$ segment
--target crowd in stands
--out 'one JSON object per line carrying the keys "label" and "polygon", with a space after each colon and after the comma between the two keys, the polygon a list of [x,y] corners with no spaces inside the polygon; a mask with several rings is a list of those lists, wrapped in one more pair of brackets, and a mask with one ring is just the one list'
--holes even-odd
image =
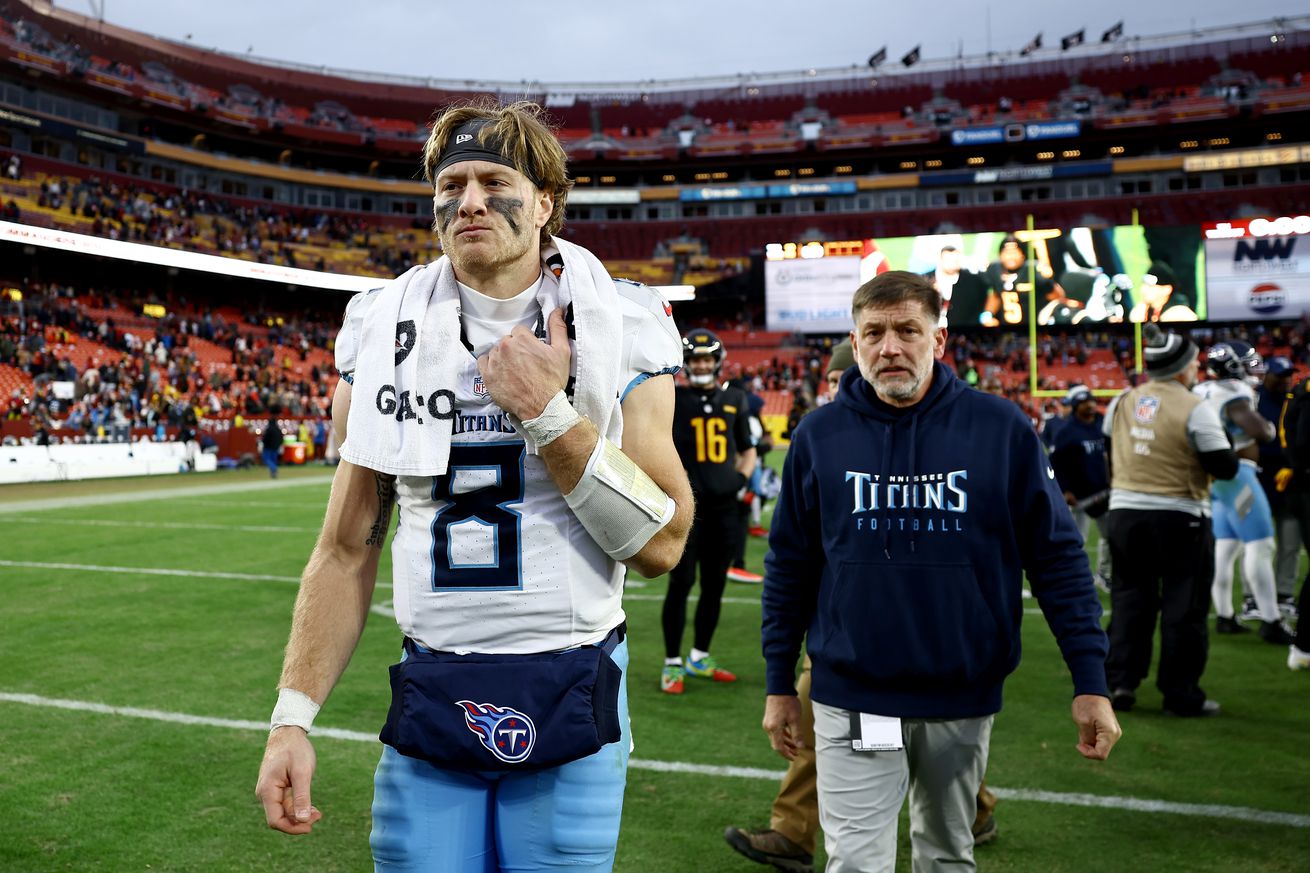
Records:
{"label": "crowd in stands", "polygon": [[[962,379],[977,389],[1007,397],[1026,411],[1039,431],[1047,421],[1063,412],[1058,399],[1033,397],[1030,392],[1030,364],[1028,336],[1016,333],[949,334],[945,359]],[[1064,391],[1073,384],[1083,384],[1092,389],[1121,389],[1137,383],[1134,347],[1130,333],[1045,334],[1038,337],[1038,390]],[[728,367],[729,375],[743,379],[743,384],[755,391],[784,391],[792,398],[788,415],[796,420],[824,401],[823,366],[834,338],[811,338],[789,359],[776,358],[758,369]],[[1200,349],[1228,340],[1242,340],[1251,344],[1266,358],[1278,355],[1289,358],[1298,372],[1310,371],[1310,315],[1298,322],[1268,325],[1239,323],[1228,327],[1193,328],[1189,333]],[[1086,367],[1096,357],[1112,359],[1113,365],[1098,369]]]}
{"label": "crowd in stands", "polygon": [[[424,220],[409,221],[407,226],[386,226],[370,215],[281,208],[180,188],[92,174],[83,177],[25,171],[19,154],[0,155],[5,177],[0,178],[0,219],[79,232],[110,239],[158,245],[297,268],[390,278],[440,255]],[[747,258],[716,258],[703,254],[707,245],[681,227],[677,235],[655,242],[652,258],[629,260],[607,258],[617,275],[654,284],[701,284],[741,273],[748,264]]]}
{"label": "crowd in stands", "polygon": [[[123,429],[178,429],[194,432],[202,419],[279,413],[291,416],[326,416],[336,373],[331,368],[330,344],[338,323],[307,321],[288,315],[251,311],[242,317],[192,309],[185,300],[146,295],[130,296],[31,283],[21,290],[22,303],[0,298],[0,372],[9,367],[20,376],[4,400],[4,417],[9,420],[30,420],[35,430],[59,437],[103,438]],[[142,302],[163,304],[171,313],[158,320],[140,316]]]}
{"label": "crowd in stands", "polygon": [[[25,420],[57,436],[96,438],[110,433],[113,427],[196,429],[200,421],[271,413],[294,417],[327,415],[336,376],[330,351],[339,322],[334,311],[325,308],[319,317],[191,303],[179,295],[90,289],[21,282],[21,304],[0,294],[0,386],[7,388],[1,409],[8,420]],[[774,346],[766,349],[730,348],[725,375],[770,400],[769,412],[799,417],[822,401],[824,367],[835,338],[791,336],[782,340],[761,332]],[[1030,397],[1028,339],[1020,333],[951,334],[945,358],[968,383],[981,390],[1006,396],[1025,409],[1038,427],[1059,411],[1058,401]],[[1131,385],[1135,366],[1131,335],[1126,332],[1045,334],[1038,339],[1039,389],[1063,390],[1073,381],[1110,389]],[[1191,333],[1200,348],[1228,339],[1245,339],[1267,356],[1286,355],[1301,372],[1310,367],[1310,318],[1297,323],[1196,328]],[[712,322],[721,330],[752,337],[748,321]],[[158,304],[168,313],[159,319],[142,315],[144,304]],[[1114,362],[1098,372],[1084,367],[1096,359]],[[701,323],[682,310],[683,328]]]}
{"label": "crowd in stands", "polygon": [[[1,217],[7,220],[49,225],[111,239],[173,247],[319,271],[342,272],[389,277],[403,272],[415,263],[426,260],[433,254],[419,245],[431,238],[423,229],[382,229],[362,215],[305,211],[244,204],[202,192],[103,179],[97,175],[77,177],[36,173],[25,178],[18,155],[8,157]],[[354,253],[354,258],[335,258],[333,253]]]}
{"label": "crowd in stands", "polygon": [[[1073,76],[1048,81],[1037,75],[1010,81],[1010,94],[1002,83],[957,82],[942,90],[908,80],[900,85],[890,81],[874,90],[863,73],[853,72],[851,82],[835,83],[830,93],[760,96],[757,87],[736,98],[648,100],[649,95],[615,95],[612,99],[556,108],[563,124],[561,139],[586,149],[604,148],[606,139],[614,142],[621,157],[645,158],[641,145],[670,145],[676,150],[702,138],[720,147],[737,138],[768,150],[793,151],[802,147],[801,125],[817,123],[837,138],[857,132],[894,132],[917,127],[931,129],[1002,121],[1021,122],[1058,117],[1119,117],[1184,108],[1177,121],[1191,121],[1198,101],[1214,103],[1214,110],[1246,104],[1264,94],[1301,86],[1303,73],[1272,48],[1261,54],[1236,45],[1231,51],[1216,49],[1216,56],[1176,62],[1142,57],[1144,67],[1084,61],[1089,65]],[[358,114],[325,88],[320,100],[301,98],[307,105],[291,105],[244,82],[225,81],[223,72],[195,73],[204,83],[175,74],[162,55],[129,63],[86,50],[73,33],[62,39],[51,36],[37,21],[0,17],[0,39],[67,65],[69,73],[87,75],[92,85],[99,76],[168,96],[181,108],[197,111],[216,110],[227,120],[248,120],[256,126],[291,125],[352,134],[361,142],[374,137],[405,141],[411,149],[426,136],[425,120],[432,105],[388,103],[386,111],[396,118]],[[96,35],[86,39],[102,53],[114,55],[113,42]],[[432,104],[468,94],[432,92]]]}

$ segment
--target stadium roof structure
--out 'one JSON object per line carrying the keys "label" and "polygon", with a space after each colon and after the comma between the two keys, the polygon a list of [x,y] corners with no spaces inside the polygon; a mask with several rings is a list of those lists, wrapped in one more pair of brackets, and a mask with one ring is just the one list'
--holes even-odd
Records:
{"label": "stadium roof structure", "polygon": [[1272,42],[1289,51],[1310,48],[1310,15],[1283,17],[1249,23],[1147,36],[1124,34],[1107,41],[1087,41],[1064,50],[1056,45],[1024,52],[1021,47],[966,56],[920,59],[912,69],[874,68],[862,64],[786,71],[744,72],[733,75],[620,81],[551,82],[422,77],[335,68],[198,47],[191,43],[151,36],[55,6],[50,0],[6,0],[0,4],[13,12],[26,12],[42,20],[132,44],[140,50],[168,55],[182,62],[223,68],[229,73],[267,79],[277,70],[300,74],[304,87],[316,79],[325,90],[334,82],[386,87],[388,98],[432,104],[459,95],[490,94],[502,99],[531,99],[550,107],[564,108],[585,101],[668,103],[713,99],[805,95],[907,86],[941,86],[965,78],[1009,78],[1052,74],[1075,75],[1083,71],[1120,69],[1138,62],[1180,62],[1204,58],[1222,61],[1230,55],[1267,49]]}

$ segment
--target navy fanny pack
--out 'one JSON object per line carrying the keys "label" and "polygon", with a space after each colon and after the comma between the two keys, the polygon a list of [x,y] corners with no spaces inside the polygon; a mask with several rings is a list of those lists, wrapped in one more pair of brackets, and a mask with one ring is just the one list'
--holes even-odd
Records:
{"label": "navy fanny pack", "polygon": [[625,637],[626,622],[615,628],[602,643],[558,652],[528,655],[458,654],[428,650],[407,638],[404,644],[406,658],[390,667],[392,699],[380,740],[405,755],[427,761],[441,768],[466,771],[526,771],[550,768],[591,755],[605,745],[621,739],[618,696],[623,672],[610,656]]}

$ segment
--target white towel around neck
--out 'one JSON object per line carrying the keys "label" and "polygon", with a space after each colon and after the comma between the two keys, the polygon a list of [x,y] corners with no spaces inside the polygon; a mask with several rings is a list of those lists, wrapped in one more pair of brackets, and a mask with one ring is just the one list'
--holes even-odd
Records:
{"label": "white towel around neck", "polygon": [[[351,463],[390,475],[435,476],[447,473],[455,408],[487,401],[474,395],[464,376],[472,356],[461,341],[459,289],[450,259],[444,255],[429,265],[415,267],[385,285],[364,315],[355,370],[347,440],[340,448],[340,457]],[[572,307],[575,337],[572,346],[573,405],[617,445],[621,442],[622,422],[618,398],[621,365],[622,321],[618,292],[603,265],[587,249],[553,237],[550,245],[542,250],[543,270],[546,259],[558,251],[563,263],[558,282],[542,282],[539,296],[544,324],[556,307]],[[515,423],[531,454],[537,448]]]}

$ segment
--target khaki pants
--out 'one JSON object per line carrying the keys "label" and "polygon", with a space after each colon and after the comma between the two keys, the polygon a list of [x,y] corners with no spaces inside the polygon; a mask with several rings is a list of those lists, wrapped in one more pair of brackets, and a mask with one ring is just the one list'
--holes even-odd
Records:
{"label": "khaki pants", "polygon": [[810,697],[811,675],[811,660],[806,654],[797,686],[801,715],[802,747],[790,763],[772,808],[770,827],[811,854],[816,850],[816,835],[820,831],[815,753],[814,715]]}

